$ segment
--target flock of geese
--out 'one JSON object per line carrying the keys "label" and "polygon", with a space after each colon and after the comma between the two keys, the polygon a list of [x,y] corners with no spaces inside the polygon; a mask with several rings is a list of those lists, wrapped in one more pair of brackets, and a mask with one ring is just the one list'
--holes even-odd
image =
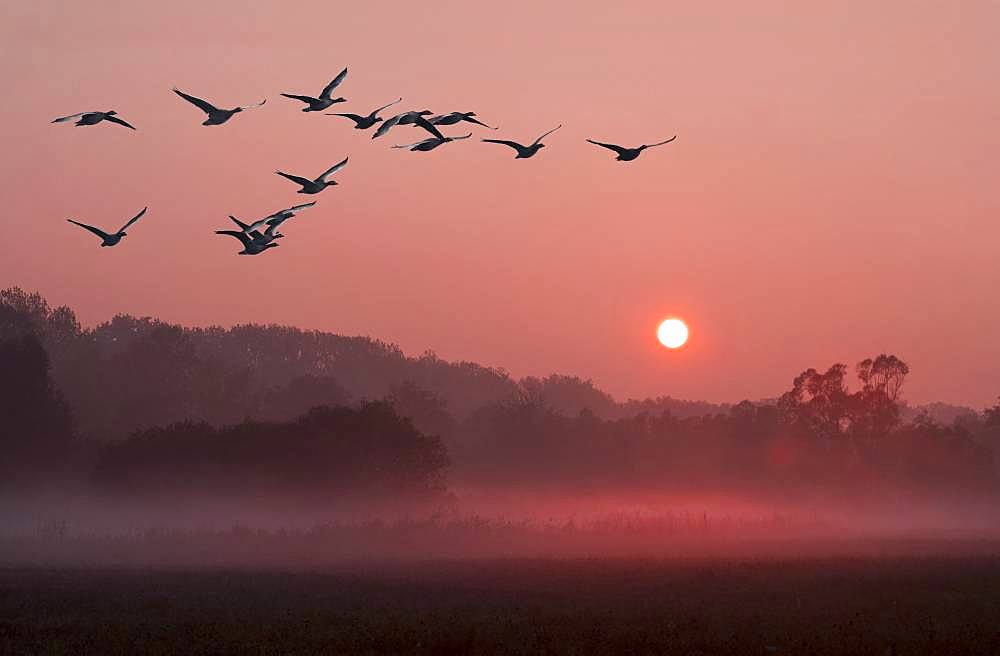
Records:
{"label": "flock of geese", "polygon": [[[497,130],[478,119],[475,112],[453,112],[437,115],[430,110],[410,110],[383,120],[379,113],[401,102],[401,97],[364,115],[352,113],[329,113],[325,115],[351,119],[356,130],[367,130],[378,125],[371,139],[382,137],[396,126],[410,126],[424,130],[429,136],[413,143],[393,145],[392,148],[421,152],[428,152],[448,143],[470,138],[473,133],[447,137],[439,128],[465,122],[492,130]],[[315,205],[315,201],[289,207],[248,223],[233,216],[229,217],[238,229],[218,230],[216,234],[234,237],[242,243],[241,255],[257,255],[277,246],[276,241],[284,236],[279,231],[280,226],[298,213]],[[205,113],[206,118],[201,125],[210,126],[225,124],[238,113],[265,105],[266,99],[258,103],[229,109],[219,108],[207,101],[174,88],[173,92]],[[334,92],[344,81],[349,71],[345,67],[316,97],[287,93],[280,95],[304,103],[303,112],[321,112],[347,100],[342,97],[332,97]],[[346,157],[313,179],[279,171],[274,173],[302,187],[296,193],[313,195],[339,183],[330,178],[349,163]],[[107,121],[136,131],[134,126],[120,117],[115,110],[82,112],[54,119],[53,124],[73,121],[75,126],[91,126]],[[144,208],[113,234],[70,218],[66,220],[100,237],[102,247],[116,246],[127,235],[126,230],[144,216],[148,208]],[[481,142],[505,145],[515,150],[515,159],[529,159],[545,146],[543,139],[561,128],[562,124],[545,132],[528,145],[510,140],[483,138]],[[676,140],[675,136],[660,142],[631,148],[589,139],[585,141],[616,153],[616,160],[626,162],[634,160],[646,149],[666,144]]]}

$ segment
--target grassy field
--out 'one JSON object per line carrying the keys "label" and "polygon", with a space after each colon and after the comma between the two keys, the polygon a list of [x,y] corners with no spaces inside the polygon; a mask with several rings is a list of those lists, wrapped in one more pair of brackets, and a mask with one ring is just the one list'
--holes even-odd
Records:
{"label": "grassy field", "polygon": [[345,566],[317,571],[114,569],[0,569],[0,654],[814,654],[1000,654],[1000,559],[986,556],[797,560],[496,560]]}

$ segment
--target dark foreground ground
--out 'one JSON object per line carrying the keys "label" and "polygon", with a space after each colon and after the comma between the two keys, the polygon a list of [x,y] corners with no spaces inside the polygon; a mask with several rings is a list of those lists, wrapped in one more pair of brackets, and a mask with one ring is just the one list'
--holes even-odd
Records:
{"label": "dark foreground ground", "polygon": [[234,570],[84,570],[0,569],[0,654],[855,654],[1000,654],[1000,557],[973,556],[868,559],[680,561],[632,560],[517,560],[415,563],[293,572]]}

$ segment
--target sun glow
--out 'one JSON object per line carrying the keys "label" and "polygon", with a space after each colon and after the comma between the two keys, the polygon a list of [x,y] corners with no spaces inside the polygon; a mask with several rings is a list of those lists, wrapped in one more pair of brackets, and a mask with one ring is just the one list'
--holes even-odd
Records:
{"label": "sun glow", "polygon": [[657,329],[657,336],[660,342],[665,346],[671,349],[677,349],[684,345],[688,339],[688,328],[684,322],[679,319],[671,318],[662,322]]}

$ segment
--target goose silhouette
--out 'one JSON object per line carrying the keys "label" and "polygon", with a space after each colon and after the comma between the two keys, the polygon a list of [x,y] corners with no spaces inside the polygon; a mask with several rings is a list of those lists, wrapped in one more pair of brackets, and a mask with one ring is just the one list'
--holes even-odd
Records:
{"label": "goose silhouette", "polygon": [[403,145],[395,145],[391,148],[402,149],[406,149],[417,152],[428,152],[446,143],[453,141],[467,139],[471,137],[473,133],[462,136],[452,137],[431,137],[414,143]]}
{"label": "goose silhouette", "polygon": [[103,121],[106,121],[124,126],[133,130],[137,129],[127,122],[117,117],[117,112],[113,110],[103,111],[84,112],[54,119],[51,123],[60,123],[78,119],[74,124],[76,126],[84,126],[95,125]]}
{"label": "goose silhouette", "polygon": [[447,126],[456,124],[463,121],[471,123],[485,127],[494,130],[500,129],[497,127],[492,127],[482,122],[475,118],[477,116],[475,112],[452,112],[447,114],[435,116],[427,120],[433,124]]}
{"label": "goose silhouette", "polygon": [[666,140],[652,144],[644,144],[634,148],[628,148],[608,143],[604,143],[589,139],[586,139],[587,142],[610,150],[617,153],[616,161],[631,161],[636,159],[646,149],[667,144],[677,139],[676,135]]}
{"label": "goose silhouette", "polygon": [[377,116],[379,112],[397,103],[402,101],[402,96],[398,99],[374,110],[366,116],[362,116],[357,114],[347,113],[339,113],[325,114],[329,116],[336,116],[348,118],[355,122],[355,129],[361,130],[365,130],[372,127],[377,123],[384,120]]}
{"label": "goose silhouette", "polygon": [[535,155],[545,144],[541,143],[542,139],[552,133],[561,128],[562,124],[544,133],[536,139],[533,143],[528,146],[523,145],[513,141],[493,139],[482,139],[482,142],[502,144],[510,147],[517,151],[515,159],[526,159]]}
{"label": "goose silhouette", "polygon": [[[257,255],[271,248],[279,246],[273,239],[270,241],[264,241],[260,239],[260,233],[255,231],[249,235],[243,231],[229,230],[216,231],[216,234],[231,236],[237,238],[243,245],[244,249],[238,252],[239,255]],[[275,239],[280,236],[282,235],[275,235]]]}
{"label": "goose silhouette", "polygon": [[324,110],[337,103],[346,102],[344,97],[331,98],[332,93],[343,81],[347,77],[348,69],[345,67],[322,91],[318,97],[314,97],[285,93],[279,94],[285,97],[301,101],[307,103],[307,106],[300,111],[307,112],[316,112]]}
{"label": "goose silhouette", "polygon": [[347,165],[349,158],[345,158],[341,161],[333,166],[316,178],[312,180],[302,177],[285,173],[280,171],[274,172],[278,175],[298,184],[303,188],[296,193],[305,194],[316,194],[321,192],[328,186],[333,186],[339,184],[335,181],[326,179]]}
{"label": "goose silhouette", "polygon": [[259,231],[253,231],[250,233],[250,237],[260,244],[267,244],[285,236],[277,231],[281,223],[273,223],[268,226],[264,233],[260,233]]}
{"label": "goose silhouette", "polygon": [[67,221],[85,229],[101,238],[102,242],[100,247],[112,247],[118,244],[127,234],[125,231],[145,214],[148,208],[146,207],[124,225],[116,233],[108,233],[99,228],[82,223],[72,219],[67,219]]}
{"label": "goose silhouette", "polygon": [[416,123],[418,119],[422,119],[428,115],[433,114],[432,110],[422,110],[420,111],[411,111],[398,114],[382,122],[371,138],[374,139],[384,135],[397,125],[412,125]]}
{"label": "goose silhouette", "polygon": [[218,108],[204,100],[188,94],[187,94],[174,87],[173,92],[197,107],[207,114],[207,119],[201,124],[205,126],[220,125],[225,123],[236,114],[246,110],[261,106],[266,103],[266,98],[259,103],[232,109],[222,109]]}
{"label": "goose silhouette", "polygon": [[240,227],[242,231],[246,234],[264,229],[268,226],[277,224],[278,225],[303,210],[314,206],[317,202],[311,202],[290,207],[279,211],[250,223],[243,223],[237,218],[231,215],[229,218]]}

